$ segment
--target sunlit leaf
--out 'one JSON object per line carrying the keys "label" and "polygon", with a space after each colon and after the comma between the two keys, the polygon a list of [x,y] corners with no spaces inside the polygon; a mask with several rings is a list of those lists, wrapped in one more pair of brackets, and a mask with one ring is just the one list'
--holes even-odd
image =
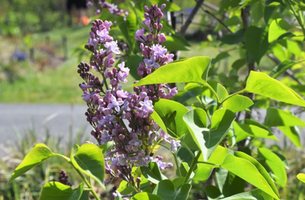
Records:
{"label": "sunlit leaf", "polygon": [[297,93],[287,86],[280,82],[270,77],[266,74],[259,72],[251,71],[249,76],[247,80],[246,88],[245,88],[244,92],[248,92],[257,94],[287,103],[301,106],[305,106],[305,102]]}
{"label": "sunlit leaf", "polygon": [[[276,188],[275,187],[271,179],[266,171],[264,170],[265,174],[261,174],[263,168],[258,162],[255,165],[247,159],[242,158],[234,156],[231,154],[227,154],[227,155],[221,167],[228,170],[229,171],[243,179],[251,184],[265,192],[269,195],[276,199],[279,199]],[[258,165],[260,165],[262,169],[258,169],[256,165]],[[250,160],[251,159],[255,160],[250,156],[248,156]],[[246,154],[242,153],[245,156],[247,156]]]}
{"label": "sunlit leaf", "polygon": [[285,170],[285,166],[281,159],[275,154],[271,151],[265,148],[259,148],[258,151],[258,157],[260,161],[260,162],[267,170],[270,169],[272,174],[272,178],[274,179],[276,183],[282,187],[285,187],[287,182],[287,175]]}
{"label": "sunlit leaf", "polygon": [[248,108],[253,105],[253,104],[252,100],[245,96],[239,95],[235,95],[224,101],[223,106],[223,108],[230,110],[233,112],[237,112],[242,111]]}
{"label": "sunlit leaf", "polygon": [[134,86],[146,85],[150,84],[171,83],[186,83],[190,82],[206,84],[207,75],[208,73],[208,69],[210,62],[210,58],[206,57],[195,57],[181,61],[173,62],[159,68],[154,72],[139,81],[138,83],[134,84]]}
{"label": "sunlit leaf", "polygon": [[291,114],[291,112],[273,107],[269,107],[267,110],[266,117],[265,115],[264,125],[271,127],[274,126],[290,126],[288,127],[295,126],[305,126],[305,122],[303,121],[299,118]]}
{"label": "sunlit leaf", "polygon": [[26,156],[19,166],[15,169],[9,181],[7,182],[9,183],[13,180],[31,169],[36,166],[40,164],[45,160],[52,156],[54,156],[53,152],[44,144],[40,143],[38,144],[36,144]]}
{"label": "sunlit leaf", "polygon": [[72,152],[70,157],[72,162],[74,166],[82,172],[91,177],[95,179],[98,183],[104,187],[104,183],[105,165],[104,157],[102,151],[99,147],[94,144],[88,143],[84,143],[78,150],[74,156]]}
{"label": "sunlit leaf", "polygon": [[305,183],[305,174],[303,173],[299,173],[297,176],[298,179],[304,183]]}

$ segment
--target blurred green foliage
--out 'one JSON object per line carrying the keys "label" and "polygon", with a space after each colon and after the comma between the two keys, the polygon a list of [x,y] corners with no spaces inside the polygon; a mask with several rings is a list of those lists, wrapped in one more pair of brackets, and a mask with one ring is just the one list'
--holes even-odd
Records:
{"label": "blurred green foliage", "polygon": [[24,35],[28,33],[49,31],[50,30],[63,27],[68,24],[68,15],[65,8],[65,1],[59,0],[37,0],[33,1],[21,0],[2,0],[0,8],[0,34],[11,36],[18,35]]}

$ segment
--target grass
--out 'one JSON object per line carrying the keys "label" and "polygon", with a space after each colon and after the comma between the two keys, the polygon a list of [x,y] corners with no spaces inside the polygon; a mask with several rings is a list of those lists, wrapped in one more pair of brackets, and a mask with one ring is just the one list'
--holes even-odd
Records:
{"label": "grass", "polygon": [[68,142],[64,141],[59,137],[51,137],[50,133],[48,129],[41,133],[35,132],[35,127],[32,126],[23,132],[21,137],[20,133],[16,130],[16,141],[13,143],[6,142],[1,144],[0,150],[9,154],[0,158],[0,199],[11,200],[18,199],[31,200],[38,199],[42,188],[44,184],[50,181],[57,180],[60,170],[65,170],[69,176],[69,181],[76,187],[81,181],[79,176],[68,163],[61,158],[57,157],[52,157],[48,159],[41,164],[35,167],[9,184],[6,184],[10,178],[13,171],[21,162],[25,156],[32,148],[36,143],[45,143],[53,152],[62,154],[69,157],[74,143],[78,144],[82,144],[88,139],[84,135],[84,131],[80,129],[76,131],[70,130],[70,137]]}

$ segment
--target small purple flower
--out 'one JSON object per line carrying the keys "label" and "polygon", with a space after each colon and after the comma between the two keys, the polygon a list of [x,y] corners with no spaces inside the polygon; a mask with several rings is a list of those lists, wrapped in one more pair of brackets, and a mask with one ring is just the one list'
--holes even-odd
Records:
{"label": "small purple flower", "polygon": [[147,39],[145,35],[144,36],[145,31],[143,26],[142,28],[136,31],[136,35],[134,36],[136,40],[140,41],[144,43],[145,43]]}
{"label": "small purple flower", "polygon": [[180,143],[180,141],[178,141],[172,140],[171,142],[171,146],[170,150],[176,152],[178,147],[181,146]]}
{"label": "small purple flower", "polygon": [[112,24],[112,22],[110,21],[106,21],[108,20],[104,21],[104,25],[107,31],[109,31]]}
{"label": "small purple flower", "polygon": [[94,37],[94,39],[90,38],[89,37],[88,42],[89,45],[94,47],[94,50],[95,52],[98,42]]}
{"label": "small purple flower", "polygon": [[118,64],[118,65],[120,69],[119,73],[118,74],[118,79],[121,83],[122,82],[126,83],[127,81],[126,77],[128,76],[130,69],[126,67],[123,66],[125,66],[125,62],[120,63],[122,64]]}
{"label": "small purple flower", "polygon": [[112,94],[111,96],[111,102],[108,106],[109,108],[113,108],[118,112],[120,112],[120,106],[124,104],[125,103],[121,100],[117,101],[117,100]]}
{"label": "small purple flower", "polygon": [[100,38],[105,39],[109,38],[109,32],[105,29],[101,30],[97,30],[96,33]]}
{"label": "small purple flower", "polygon": [[134,150],[137,151],[138,151],[138,147],[142,145],[142,141],[138,139],[138,137],[136,133],[133,133],[132,136],[133,139],[129,141],[129,143],[128,144],[133,146]]}
{"label": "small purple flower", "polygon": [[144,63],[147,64],[147,68],[150,69],[155,68],[159,68],[160,66],[155,60],[154,56],[153,56],[149,59],[144,59]]}
{"label": "small purple flower", "polygon": [[116,54],[120,54],[119,48],[117,44],[117,42],[113,41],[111,42],[106,42],[104,46],[108,49],[106,50],[108,50]]}
{"label": "small purple flower", "polygon": [[100,120],[99,119],[99,124],[102,125],[103,125],[108,122],[108,123],[113,121],[115,118],[115,117],[116,116],[107,114],[105,117]]}
{"label": "small purple flower", "polygon": [[117,5],[113,4],[109,4],[108,2],[108,11],[109,9],[110,13],[114,13],[114,11],[118,11],[118,9]]}
{"label": "small purple flower", "polygon": [[166,54],[167,53],[167,49],[166,48],[161,46],[162,45],[157,44],[156,45],[152,45],[151,49],[153,50],[155,56],[162,56]]}
{"label": "small purple flower", "polygon": [[86,5],[88,9],[89,8],[93,6],[93,5],[91,1],[88,1]]}

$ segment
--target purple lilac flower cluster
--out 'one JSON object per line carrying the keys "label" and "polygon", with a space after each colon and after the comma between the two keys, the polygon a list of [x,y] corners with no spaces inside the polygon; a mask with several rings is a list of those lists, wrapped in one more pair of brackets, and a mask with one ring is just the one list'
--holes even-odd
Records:
{"label": "purple lilac flower cluster", "polygon": [[[123,16],[126,21],[126,18],[128,14],[128,12],[123,10],[124,9],[118,9],[118,6],[112,3],[105,2],[107,1],[105,0],[100,0],[99,2],[99,6],[100,4],[102,11],[103,9],[107,9],[109,10],[111,14],[116,14],[118,16]],[[93,6],[93,3],[90,1],[87,2],[87,7],[89,8]],[[96,10],[95,14],[98,15],[101,13],[101,10],[97,9],[99,10]]]}
{"label": "purple lilac flower cluster", "polygon": [[[151,161],[156,162],[162,170],[173,165],[170,163],[164,163],[161,156],[156,156],[154,159],[153,156],[160,143],[164,141],[171,144],[171,150],[175,151],[180,144],[170,137],[163,131],[159,131],[159,127],[152,119],[150,115],[153,113],[152,96],[147,93],[151,89],[139,88],[135,88],[136,94],[125,92],[122,88],[121,82],[126,83],[126,78],[129,73],[129,69],[125,67],[124,62],[118,64],[118,68],[114,67],[114,54],[120,54],[117,43],[109,34],[111,22],[99,20],[95,20],[92,24],[91,32],[89,33],[90,37],[85,48],[93,53],[93,59],[90,64],[81,62],[79,66],[78,72],[85,82],[79,85],[84,93],[82,96],[88,107],[86,114],[87,120],[93,127],[91,134],[95,137],[99,144],[104,144],[108,142],[114,142],[113,148],[105,154],[105,161],[106,173],[111,175],[111,177],[119,177],[135,186],[137,184],[131,173],[133,166],[147,166]],[[98,80],[100,79],[90,72],[91,67],[102,76],[104,80]],[[163,61],[162,65],[166,64]]]}
{"label": "purple lilac flower cluster", "polygon": [[[145,19],[142,23],[150,29],[146,34],[143,26],[142,29],[136,31],[135,39],[141,42],[140,47],[145,61],[140,63],[138,69],[138,73],[141,78],[145,77],[154,71],[158,68],[168,63],[173,61],[173,54],[167,54],[167,49],[161,44],[166,41],[166,36],[160,32],[163,26],[161,22],[163,15],[162,11],[165,7],[165,3],[159,9],[157,4],[151,6],[149,9],[146,5],[144,8],[146,12],[144,15]],[[151,100],[154,100],[160,98],[164,98],[169,99],[178,93],[176,88],[170,88],[165,84],[160,84],[156,85],[142,86],[138,88],[135,88],[135,92],[144,91],[147,93]]]}

